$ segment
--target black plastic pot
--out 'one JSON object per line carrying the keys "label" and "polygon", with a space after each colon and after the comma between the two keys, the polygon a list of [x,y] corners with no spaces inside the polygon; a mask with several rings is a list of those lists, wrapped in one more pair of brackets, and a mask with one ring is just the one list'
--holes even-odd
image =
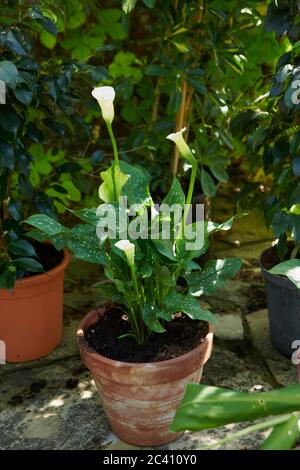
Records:
{"label": "black plastic pot", "polygon": [[300,294],[298,290],[290,280],[282,276],[271,274],[265,267],[264,258],[269,251],[275,248],[270,248],[261,254],[260,263],[265,282],[266,295],[268,308],[270,329],[271,341],[275,348],[282,354],[287,357],[291,357],[295,349],[292,348],[292,345],[295,340],[300,340]]}

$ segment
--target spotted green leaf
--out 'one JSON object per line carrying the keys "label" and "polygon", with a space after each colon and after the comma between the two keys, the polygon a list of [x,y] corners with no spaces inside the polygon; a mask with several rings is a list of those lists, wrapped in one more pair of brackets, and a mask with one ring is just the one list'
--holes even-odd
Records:
{"label": "spotted green leaf", "polygon": [[75,256],[77,258],[87,262],[98,264],[104,264],[106,260],[105,252],[100,248],[100,243],[97,237],[95,226],[87,225],[82,224],[76,226],[70,230],[70,235],[68,240],[67,245],[70,250]]}
{"label": "spotted green leaf", "polygon": [[186,276],[189,286],[189,292],[194,296],[199,296],[203,294],[211,295],[218,289],[223,286],[226,280],[237,274],[240,269],[242,264],[242,260],[238,258],[226,258],[228,259],[209,260],[202,271],[191,272]]}
{"label": "spotted green leaf", "polygon": [[171,313],[176,313],[180,312],[184,313],[194,320],[200,320],[207,321],[213,323],[215,322],[214,316],[209,310],[203,309],[198,300],[190,295],[180,293],[174,290],[175,291],[170,292],[166,299],[166,309]]}
{"label": "spotted green leaf", "polygon": [[165,328],[164,328],[159,320],[159,319],[163,319],[167,321],[171,321],[172,320],[172,316],[167,312],[158,308],[155,306],[149,304],[145,304],[143,311],[143,319],[145,323],[149,328],[150,330],[155,332],[157,333],[161,333],[165,332]]}
{"label": "spotted green leaf", "polygon": [[151,199],[149,191],[149,187],[150,177],[149,173],[141,167],[131,165],[121,160],[120,165],[121,170],[127,175],[128,179],[124,187],[123,188],[122,195],[126,196],[128,200],[128,205],[130,206],[134,204],[148,204]]}
{"label": "spotted green leaf", "polygon": [[184,205],[185,201],[185,196],[179,181],[176,177],[174,177],[172,185],[168,194],[164,199],[162,202],[165,204],[169,205],[170,207],[174,204],[178,204],[182,206]]}
{"label": "spotted green leaf", "polygon": [[50,236],[57,235],[66,231],[68,230],[62,225],[54,219],[44,214],[36,214],[38,215],[33,215],[28,218],[25,222],[34,227],[39,229],[46,234]]}

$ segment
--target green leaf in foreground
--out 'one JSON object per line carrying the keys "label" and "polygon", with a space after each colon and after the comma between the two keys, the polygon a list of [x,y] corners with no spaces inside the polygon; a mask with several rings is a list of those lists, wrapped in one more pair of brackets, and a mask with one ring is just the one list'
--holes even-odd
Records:
{"label": "green leaf in foreground", "polygon": [[171,315],[169,313],[162,310],[154,306],[149,304],[145,304],[143,311],[143,319],[145,323],[151,331],[153,331],[157,333],[161,333],[165,332],[165,328],[162,325],[159,320],[160,318],[165,320],[167,321],[171,321],[172,319]]}
{"label": "green leaf in foreground", "polygon": [[227,280],[238,273],[242,264],[242,260],[238,258],[226,258],[228,259],[209,260],[202,271],[193,272],[186,276],[189,284],[191,294],[195,296],[199,296],[203,294],[211,295],[218,289],[222,287]]}
{"label": "green leaf in foreground", "polygon": [[300,260],[296,259],[289,259],[291,260],[284,261],[275,266],[271,269],[268,271],[272,274],[286,276],[299,290],[300,288]]}
{"label": "green leaf in foreground", "polygon": [[105,253],[100,247],[100,242],[97,236],[96,232],[96,228],[90,225],[80,224],[71,229],[67,243],[67,245],[70,250],[75,256],[77,258],[87,262],[98,264],[104,264],[106,259]]}
{"label": "green leaf in foreground", "polygon": [[54,219],[44,214],[36,214],[38,215],[33,215],[28,218],[25,222],[34,227],[39,229],[46,234],[50,236],[57,235],[67,230],[66,228]]}
{"label": "green leaf in foreground", "polygon": [[101,200],[108,203],[113,202],[118,202],[119,198],[122,194],[122,190],[127,181],[129,177],[119,169],[121,168],[114,163],[113,162],[112,166],[105,171],[100,173],[103,180],[103,182],[100,186],[99,191],[99,196]]}
{"label": "green leaf in foreground", "polygon": [[201,320],[213,323],[215,323],[215,319],[213,314],[209,310],[203,309],[198,300],[191,296],[184,294],[178,292],[174,290],[167,296],[166,301],[166,306],[167,310],[171,313],[176,313],[180,312],[184,313],[194,320]]}
{"label": "green leaf in foreground", "polygon": [[294,385],[278,390],[274,390],[269,392],[255,393],[240,392],[227,389],[209,386],[192,384],[188,384],[186,390],[183,400],[178,408],[170,430],[176,432],[185,430],[196,431],[214,428],[237,422],[251,421],[273,415],[279,415],[291,412],[300,411],[300,385]]}
{"label": "green leaf in foreground", "polygon": [[260,447],[260,450],[288,450],[294,447],[297,441],[300,432],[299,427],[299,416],[291,415],[289,419],[285,422],[277,425],[273,428],[272,432],[270,435],[263,443]]}

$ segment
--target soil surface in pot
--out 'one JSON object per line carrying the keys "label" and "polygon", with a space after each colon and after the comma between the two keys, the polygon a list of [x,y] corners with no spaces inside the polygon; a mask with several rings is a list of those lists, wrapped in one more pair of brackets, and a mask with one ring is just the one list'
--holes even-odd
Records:
{"label": "soil surface in pot", "polygon": [[[276,247],[272,247],[268,249],[262,254],[261,260],[263,265],[265,269],[269,270],[282,261],[278,256]],[[294,247],[294,243],[289,243],[288,253],[287,254],[285,258],[286,260],[290,259],[291,254]],[[299,255],[295,258],[299,259]]]}
{"label": "soil surface in pot", "polygon": [[85,333],[85,337],[90,347],[96,351],[101,355],[111,359],[126,362],[136,363],[151,362],[157,362],[175,358],[187,353],[199,345],[204,339],[208,332],[208,324],[203,321],[192,320],[188,317],[184,315],[165,325],[166,331],[161,334],[153,333],[150,337],[147,345],[138,345],[133,337],[127,337],[118,339],[120,336],[130,332],[128,321],[124,320],[119,309],[113,308],[94,324],[87,329]]}
{"label": "soil surface in pot", "polygon": [[[51,244],[47,243],[41,243],[37,241],[30,240],[30,243],[34,246],[37,256],[35,259],[43,265],[45,272],[49,271],[59,265],[62,261],[64,257],[63,251],[57,251]],[[31,273],[26,273],[24,277],[31,277],[35,275],[42,274],[38,272],[37,273],[29,272]]]}

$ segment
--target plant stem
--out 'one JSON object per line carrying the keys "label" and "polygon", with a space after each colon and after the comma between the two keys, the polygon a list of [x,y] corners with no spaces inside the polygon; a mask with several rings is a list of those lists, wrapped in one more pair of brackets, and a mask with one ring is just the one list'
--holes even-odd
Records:
{"label": "plant stem", "polygon": [[109,133],[113,148],[114,158],[116,166],[120,167],[119,166],[119,161],[117,144],[116,142],[112,128],[112,126],[110,122],[106,122],[107,128]]}
{"label": "plant stem", "polygon": [[186,205],[191,204],[192,200],[195,182],[196,178],[197,170],[197,164],[196,159],[195,161],[192,165],[192,167],[189,185],[188,194],[186,200]]}
{"label": "plant stem", "polygon": [[110,138],[112,143],[114,158],[114,163],[112,166],[112,174],[113,184],[114,196],[115,202],[118,202],[118,196],[117,192],[116,177],[115,172],[116,166],[119,170],[119,161],[117,144],[114,135],[111,123],[107,121],[106,123]]}
{"label": "plant stem", "polygon": [[[140,341],[141,344],[144,344],[145,341],[143,327],[142,313],[143,309],[143,303],[141,299],[140,291],[138,285],[136,276],[135,271],[133,266],[130,266],[130,270],[131,276],[133,283],[134,289],[138,299],[139,308],[140,308],[139,322],[140,326],[137,328],[138,332],[137,336]],[[137,320],[135,317],[135,321],[137,322]]]}
{"label": "plant stem", "polygon": [[130,313],[129,317],[129,321],[131,325],[131,326],[134,330],[136,338],[138,339],[139,337],[139,327],[137,323],[136,316],[134,310],[134,309],[130,303],[129,307]]}
{"label": "plant stem", "polygon": [[196,160],[193,161],[189,185],[188,194],[186,200],[184,211],[184,215],[182,220],[181,223],[181,227],[176,237],[177,241],[181,236],[184,237],[184,231],[189,213],[190,211],[190,206],[192,202],[192,200],[194,188],[197,172],[197,164]]}

